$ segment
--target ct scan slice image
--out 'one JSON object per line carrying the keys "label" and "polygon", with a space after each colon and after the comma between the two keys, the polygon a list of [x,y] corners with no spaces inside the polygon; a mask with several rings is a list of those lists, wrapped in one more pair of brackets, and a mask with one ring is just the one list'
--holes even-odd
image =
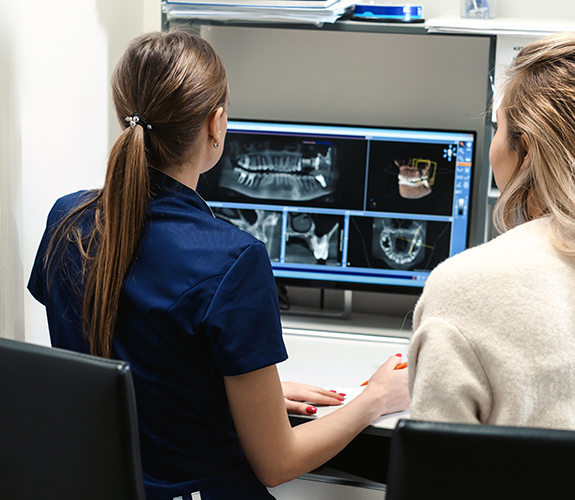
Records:
{"label": "ct scan slice image", "polygon": [[212,209],[215,216],[230,223],[247,232],[264,243],[268,252],[271,261],[279,261],[280,257],[281,236],[282,224],[282,213],[274,211],[228,208],[221,208],[217,207]]}
{"label": "ct scan slice image", "polygon": [[342,215],[334,215],[290,212],[288,216],[286,234],[285,262],[296,263],[341,265],[341,237],[344,219]]}
{"label": "ct scan slice image", "polygon": [[347,265],[351,267],[419,271],[430,271],[449,256],[451,222],[395,218],[351,216],[350,222]]}
{"label": "ct scan slice image", "polygon": [[317,136],[244,133],[228,132],[221,160],[211,170],[200,175],[197,192],[206,200],[230,203],[256,203],[262,205],[308,207],[310,212],[315,208],[362,210],[364,205],[367,162],[367,152],[366,141],[347,138],[337,138]]}
{"label": "ct scan slice image", "polygon": [[373,226],[372,253],[374,257],[384,260],[392,269],[409,269],[413,268],[422,261],[425,253],[426,231],[426,222],[411,220],[382,218],[373,220]]}
{"label": "ct scan slice image", "polygon": [[226,188],[252,198],[303,202],[328,195],[333,192],[337,176],[334,168],[336,151],[334,146],[329,144],[307,144],[299,138],[281,138],[273,140],[232,140],[227,144],[219,187]]}

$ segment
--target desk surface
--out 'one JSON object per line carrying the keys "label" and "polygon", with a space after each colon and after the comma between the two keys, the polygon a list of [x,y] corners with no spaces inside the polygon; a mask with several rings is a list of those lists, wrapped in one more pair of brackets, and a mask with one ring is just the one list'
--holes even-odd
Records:
{"label": "desk surface", "polygon": [[289,328],[284,328],[284,339],[289,355],[289,359],[277,365],[281,380],[300,382],[327,388],[348,388],[359,387],[361,383],[370,378],[381,365],[391,357],[398,353],[406,357],[410,339],[368,335],[349,334],[312,330],[300,330]]}

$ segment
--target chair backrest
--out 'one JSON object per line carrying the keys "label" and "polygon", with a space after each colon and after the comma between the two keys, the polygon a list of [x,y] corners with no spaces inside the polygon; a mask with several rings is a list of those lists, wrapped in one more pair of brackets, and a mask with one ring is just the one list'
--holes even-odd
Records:
{"label": "chair backrest", "polygon": [[48,347],[39,346],[0,338],[0,498],[24,500],[41,499],[76,500],[145,500],[139,446],[137,415],[131,371],[128,364]]}
{"label": "chair backrest", "polygon": [[575,432],[561,430],[483,425],[457,424],[400,420],[392,438],[386,500],[408,500],[433,498],[436,494],[442,499],[488,500],[498,499],[575,498]]}

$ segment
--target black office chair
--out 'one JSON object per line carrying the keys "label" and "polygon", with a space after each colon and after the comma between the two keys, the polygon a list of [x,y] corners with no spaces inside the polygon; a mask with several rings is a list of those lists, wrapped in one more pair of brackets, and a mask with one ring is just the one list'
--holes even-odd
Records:
{"label": "black office chair", "polygon": [[138,427],[132,378],[129,366],[125,363],[0,338],[0,499],[12,500],[145,500],[139,449]]}
{"label": "black office chair", "polygon": [[386,500],[411,500],[437,497],[443,500],[498,500],[575,498],[575,432],[548,429],[441,423],[400,420],[392,438]]}

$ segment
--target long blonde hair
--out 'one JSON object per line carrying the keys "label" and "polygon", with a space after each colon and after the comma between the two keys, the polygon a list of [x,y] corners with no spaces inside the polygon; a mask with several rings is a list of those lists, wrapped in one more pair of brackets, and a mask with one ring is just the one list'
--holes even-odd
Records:
{"label": "long blonde hair", "polygon": [[515,171],[502,193],[495,208],[494,219],[499,229],[506,230],[537,217],[551,216],[551,240],[558,250],[569,256],[575,256],[575,33],[563,33],[541,39],[526,46],[521,50],[507,71],[505,84],[502,88],[503,104],[501,111],[506,114],[510,148],[518,154],[519,161]]}
{"label": "long blonde hair", "polygon": [[[212,46],[200,37],[183,32],[143,34],[131,43],[115,68],[112,79],[113,100],[118,119],[124,128],[110,153],[104,187],[94,193],[64,219],[55,233],[49,247],[49,263],[63,242],[72,242],[78,245],[83,259],[83,274],[85,285],[82,316],[83,328],[89,341],[92,354],[110,358],[120,295],[124,278],[133,260],[146,219],[149,200],[149,167],[160,169],[182,163],[209,117],[220,107],[225,107],[228,97],[228,85],[224,67]],[[91,233],[82,235],[78,225],[86,210],[95,206],[95,215]],[[125,119],[135,113],[143,117],[153,127],[131,126]]]}

